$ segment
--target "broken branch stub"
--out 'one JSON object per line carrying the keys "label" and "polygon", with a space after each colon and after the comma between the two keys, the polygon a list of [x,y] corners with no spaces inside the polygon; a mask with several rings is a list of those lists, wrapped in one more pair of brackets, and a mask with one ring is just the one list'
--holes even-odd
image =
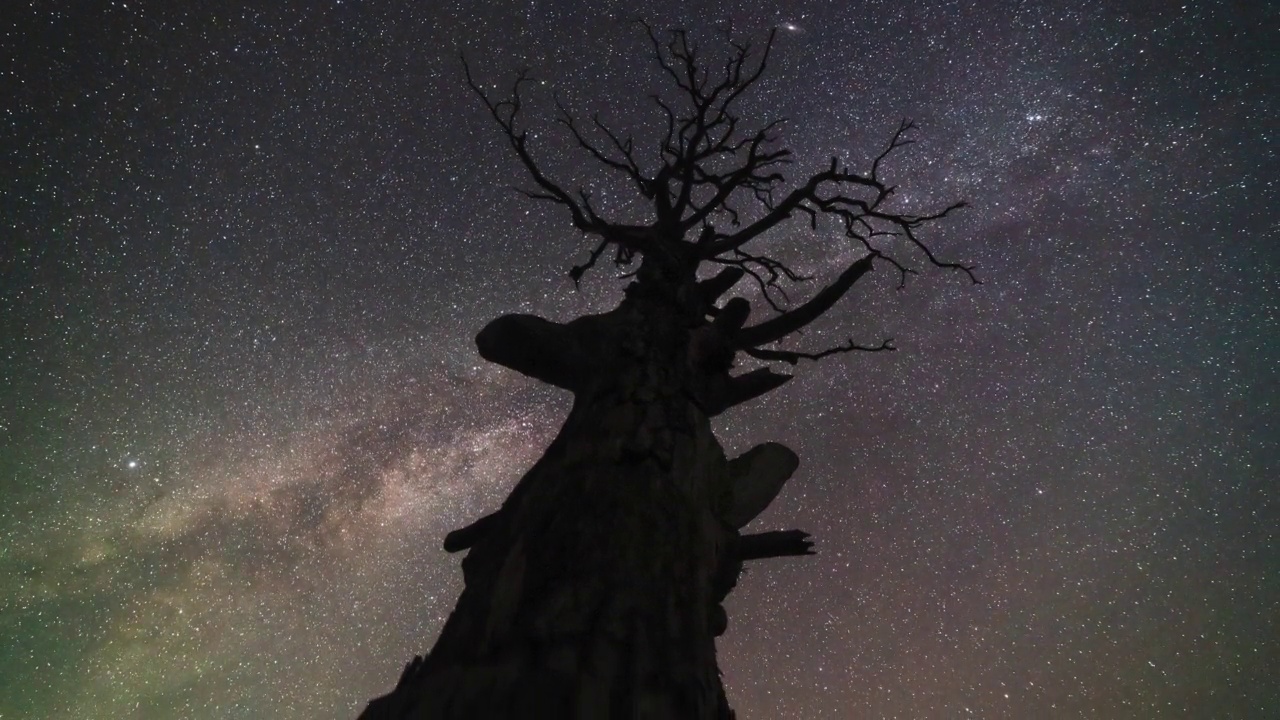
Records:
{"label": "broken branch stub", "polygon": [[791,375],[776,373],[768,368],[759,368],[737,376],[722,375],[709,382],[705,412],[710,417],[720,414],[732,407],[754,399],[775,389],[792,379]]}
{"label": "broken branch stub", "polygon": [[573,391],[577,390],[583,379],[583,350],[575,327],[550,321],[533,315],[514,314],[501,316],[487,324],[476,336],[476,345],[483,358],[549,384]]}
{"label": "broken branch stub", "polygon": [[717,299],[734,286],[747,273],[742,268],[734,267],[727,267],[714,276],[698,282],[698,289],[702,299],[707,305],[713,305]]}
{"label": "broken branch stub", "polygon": [[784,531],[773,531],[744,535],[739,538],[736,548],[737,560],[746,561],[777,557],[809,555],[815,554],[812,548],[814,543],[809,534],[800,530],[788,530]]}
{"label": "broken branch stub", "polygon": [[727,524],[736,529],[742,528],[767,508],[799,465],[798,455],[780,443],[768,442],[754,447],[742,455],[729,461],[727,468],[730,500],[722,518]]}

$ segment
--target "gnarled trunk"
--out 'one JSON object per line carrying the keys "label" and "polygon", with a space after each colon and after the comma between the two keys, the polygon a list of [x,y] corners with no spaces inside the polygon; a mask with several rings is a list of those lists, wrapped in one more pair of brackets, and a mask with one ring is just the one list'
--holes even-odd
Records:
{"label": "gnarled trunk", "polygon": [[[497,512],[449,536],[447,550],[471,549],[463,564],[466,587],[429,656],[410,664],[395,691],[372,702],[361,718],[553,718],[704,719],[732,717],[719,679],[714,641],[727,624],[721,601],[736,581],[743,560],[737,529],[766,506],[796,466],[794,453],[769,443],[730,463],[710,429],[707,406],[728,406],[717,387],[733,385],[725,366],[716,367],[705,336],[707,304],[691,282],[680,286],[641,279],[616,311],[560,325],[525,316],[509,316],[494,322],[477,338],[484,356],[575,392],[575,404],[558,437]],[[764,538],[748,554],[755,557],[808,552],[803,534]]]}
{"label": "gnarled trunk", "polygon": [[[533,185],[523,194],[566,211],[572,226],[596,243],[586,262],[569,270],[575,283],[610,250],[618,267],[640,260],[638,275],[617,311],[560,324],[524,314],[493,320],[476,338],[482,357],[574,393],[576,402],[558,438],[498,511],[446,536],[446,551],[471,550],[463,565],[466,589],[428,657],[410,662],[394,692],[370,703],[366,718],[685,718],[695,720],[730,717],[715,662],[714,640],[728,623],[721,603],[747,560],[810,553],[808,535],[795,529],[740,536],[737,532],[769,504],[798,465],[794,452],[769,442],[727,461],[707,418],[776,389],[791,378],[763,367],[735,376],[729,373],[739,352],[767,362],[797,363],[841,353],[894,350],[889,338],[874,346],[848,342],[816,351],[765,347],[800,331],[833,308],[875,264],[890,265],[904,281],[917,270],[892,246],[921,254],[932,266],[958,271],[979,282],[969,266],[939,259],[920,238],[921,229],[965,205],[960,202],[926,213],[891,210],[896,187],[880,178],[880,168],[895,151],[911,144],[912,123],[905,120],[862,174],[835,156],[827,167],[789,184],[781,169],[792,162],[792,150],[778,145],[778,121],[739,122],[738,101],[763,75],[776,33],[759,48],[731,40],[728,63],[704,65],[684,29],[671,29],[666,41],[641,21],[657,65],[674,85],[668,96],[652,96],[667,122],[659,129],[657,167],[641,156],[631,137],[618,134],[596,113],[589,131],[557,100],[558,120],[575,144],[604,166],[625,176],[651,211],[641,224],[601,213],[586,189],[571,193],[540,166],[522,112],[530,77],[522,71],[504,99],[494,100],[463,62],[467,83],[500,129]],[[839,252],[866,250],[831,283],[791,310],[782,311],[774,299],[785,283],[807,279],[759,247],[799,221],[815,234],[833,226],[844,230]],[[749,326],[750,301],[738,297],[718,305],[718,298],[749,274],[777,316]],[[695,281],[700,269],[720,267],[717,276]]]}

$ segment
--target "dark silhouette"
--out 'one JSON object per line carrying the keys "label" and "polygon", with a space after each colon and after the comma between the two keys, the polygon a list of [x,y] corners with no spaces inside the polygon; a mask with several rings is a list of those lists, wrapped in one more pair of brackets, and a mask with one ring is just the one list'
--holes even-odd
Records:
{"label": "dark silhouette", "polygon": [[[576,283],[607,254],[634,277],[617,309],[563,324],[528,315],[508,315],[490,322],[475,338],[482,357],[574,393],[574,405],[559,435],[498,510],[445,537],[446,551],[470,550],[462,564],[466,587],[429,655],[409,662],[394,691],[371,702],[362,718],[628,718],[657,720],[731,718],[716,663],[714,639],[727,629],[723,605],[746,561],[812,553],[812,543],[802,530],[739,534],[771,502],[799,464],[795,452],[768,442],[729,460],[711,430],[708,418],[777,389],[791,377],[764,366],[734,374],[735,359],[790,363],[858,350],[893,350],[889,340],[806,351],[775,346],[830,310],[859,279],[878,265],[912,275],[911,257],[974,277],[969,267],[939,260],[916,234],[962,205],[916,216],[885,209],[895,189],[881,179],[882,163],[910,141],[911,123],[903,122],[865,172],[853,171],[838,158],[794,185],[781,174],[793,154],[778,143],[779,120],[751,126],[734,107],[765,71],[774,35],[760,47],[730,42],[730,58],[722,65],[706,66],[683,30],[660,36],[643,23],[659,67],[675,89],[654,101],[665,117],[656,158],[643,157],[635,144],[596,116],[585,126],[557,101],[559,123],[580,148],[632,186],[652,210],[648,224],[616,223],[597,210],[588,191],[570,191],[540,167],[520,121],[528,75],[519,74],[507,99],[491,99],[466,70],[467,82],[491,114],[533,182],[523,194],[561,209],[594,244],[586,261],[569,272]],[[796,222],[835,234],[841,244],[864,251],[831,283],[789,310],[781,307],[784,285],[808,279],[756,246],[773,231]],[[752,321],[753,303],[742,297],[720,300],[743,278],[754,280],[756,303],[773,307],[767,317]]]}

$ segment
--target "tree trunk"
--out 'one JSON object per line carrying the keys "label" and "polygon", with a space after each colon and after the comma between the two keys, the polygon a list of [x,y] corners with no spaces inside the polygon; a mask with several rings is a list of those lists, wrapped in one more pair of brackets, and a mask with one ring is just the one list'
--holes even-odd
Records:
{"label": "tree trunk", "polygon": [[[727,403],[706,388],[731,384],[725,362],[708,370],[707,301],[697,298],[696,285],[644,281],[644,270],[616,311],[559,325],[535,318],[509,315],[494,322],[477,338],[483,356],[574,391],[576,400],[561,432],[496,513],[448,536],[446,550],[471,549],[462,564],[466,587],[428,657],[411,662],[394,692],[372,701],[361,718],[558,718],[651,720],[731,718],[715,658],[715,637],[724,632],[727,620],[721,602],[737,580],[742,560],[737,529],[766,506],[795,468],[795,455],[778,444],[765,444],[730,463],[712,432],[708,417]],[[763,535],[745,551],[752,558],[809,552],[805,535],[795,532]]]}

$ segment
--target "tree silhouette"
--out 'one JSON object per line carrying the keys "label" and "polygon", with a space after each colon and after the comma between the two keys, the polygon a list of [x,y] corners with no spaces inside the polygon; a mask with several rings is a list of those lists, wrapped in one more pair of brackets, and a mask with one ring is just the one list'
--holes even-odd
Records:
{"label": "tree silhouette", "polygon": [[[753,125],[738,114],[739,100],[763,77],[775,34],[759,46],[732,41],[726,63],[708,67],[683,29],[661,34],[641,22],[670,91],[653,99],[665,120],[654,159],[596,115],[585,124],[557,100],[557,122],[580,149],[632,187],[649,211],[648,223],[631,225],[606,216],[586,190],[572,191],[539,165],[522,118],[530,76],[519,73],[508,96],[497,100],[483,90],[463,61],[467,81],[504,135],[532,181],[522,194],[562,211],[591,242],[589,256],[569,272],[575,283],[607,257],[633,277],[617,309],[560,323],[529,315],[506,315],[490,322],[475,338],[482,357],[573,393],[574,404],[558,436],[497,511],[445,537],[448,552],[470,550],[462,563],[466,587],[430,653],[409,663],[394,691],[371,702],[362,718],[731,718],[715,659],[715,640],[728,625],[723,603],[747,561],[813,553],[809,535],[799,530],[739,533],[770,503],[799,464],[796,454],[779,443],[765,443],[729,460],[710,429],[709,418],[773,391],[792,377],[767,366],[848,352],[893,350],[891,341],[802,350],[777,346],[824,315],[875,266],[889,267],[903,283],[921,263],[962,273],[978,283],[970,267],[938,259],[917,233],[961,207],[962,202],[919,215],[888,209],[895,189],[880,177],[885,160],[912,141],[913,124],[904,121],[864,172],[835,159],[797,184],[783,177],[793,152],[779,144],[779,119]],[[799,222],[862,252],[833,281],[796,306],[786,302],[785,290],[808,280],[765,249],[770,237]],[[755,284],[755,309],[745,297],[720,300],[745,277]],[[739,354],[764,362],[756,369],[734,374]],[[757,308],[767,318],[748,323]]]}

